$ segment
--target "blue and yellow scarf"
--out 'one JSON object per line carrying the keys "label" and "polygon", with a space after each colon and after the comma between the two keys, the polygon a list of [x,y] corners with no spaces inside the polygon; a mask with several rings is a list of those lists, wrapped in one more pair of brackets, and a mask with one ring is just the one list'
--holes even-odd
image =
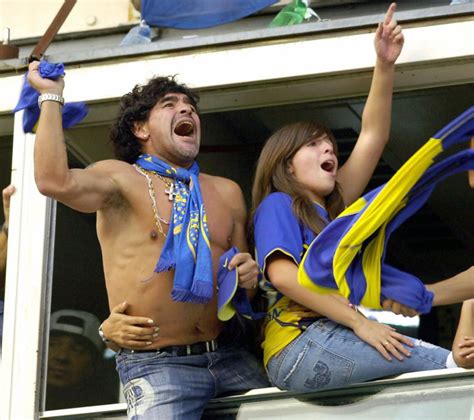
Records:
{"label": "blue and yellow scarf", "polygon": [[189,169],[175,168],[152,155],[144,154],[139,157],[135,164],[147,171],[156,173],[174,180],[174,190],[175,194],[169,228],[165,243],[154,271],[158,273],[175,269],[173,288],[171,296],[173,300],[182,302],[207,303],[213,295],[213,282],[212,263],[209,237],[206,214],[198,180],[199,166],[195,161]]}

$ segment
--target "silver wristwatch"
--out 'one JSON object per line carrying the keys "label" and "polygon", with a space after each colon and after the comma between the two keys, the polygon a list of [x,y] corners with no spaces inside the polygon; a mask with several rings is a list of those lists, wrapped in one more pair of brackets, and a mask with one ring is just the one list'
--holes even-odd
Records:
{"label": "silver wristwatch", "polygon": [[64,105],[65,101],[63,96],[57,94],[47,93],[43,93],[45,94],[41,94],[38,98],[38,105],[40,109],[42,104],[42,103],[46,101],[52,101],[60,103],[62,105]]}
{"label": "silver wristwatch", "polygon": [[107,338],[104,333],[102,328],[102,324],[101,324],[98,329],[98,333],[102,341],[106,344],[113,343],[113,341]]}

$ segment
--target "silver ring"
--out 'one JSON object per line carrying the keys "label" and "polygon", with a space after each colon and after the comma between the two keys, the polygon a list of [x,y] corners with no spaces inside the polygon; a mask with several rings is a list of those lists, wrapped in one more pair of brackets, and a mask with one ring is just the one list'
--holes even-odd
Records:
{"label": "silver ring", "polygon": [[386,346],[390,343],[388,341],[384,341],[386,342],[382,343],[383,346]]}

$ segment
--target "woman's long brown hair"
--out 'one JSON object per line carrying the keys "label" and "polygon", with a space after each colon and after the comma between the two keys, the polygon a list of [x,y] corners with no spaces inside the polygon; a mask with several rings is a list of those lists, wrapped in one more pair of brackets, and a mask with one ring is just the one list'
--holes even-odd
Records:
{"label": "woman's long brown hair", "polygon": [[[298,122],[283,127],[277,131],[268,139],[263,148],[258,161],[252,191],[252,207],[251,230],[253,226],[253,215],[260,204],[270,193],[279,191],[288,194],[293,200],[292,208],[294,213],[303,224],[307,226],[316,234],[320,233],[326,223],[318,214],[313,203],[307,195],[305,187],[300,184],[289,171],[289,166],[293,157],[299,149],[310,141],[325,136],[331,140],[337,153],[335,138],[330,130],[323,125],[312,122]],[[344,204],[339,185],[337,183],[334,191],[326,197],[326,208],[332,221],[344,208]]]}

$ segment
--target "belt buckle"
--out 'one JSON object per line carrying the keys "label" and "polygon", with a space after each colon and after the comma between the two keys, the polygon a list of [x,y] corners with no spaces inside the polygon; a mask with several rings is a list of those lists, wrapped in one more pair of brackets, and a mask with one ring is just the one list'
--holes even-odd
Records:
{"label": "belt buckle", "polygon": [[186,352],[187,356],[191,355],[192,353],[191,345],[186,345]]}

